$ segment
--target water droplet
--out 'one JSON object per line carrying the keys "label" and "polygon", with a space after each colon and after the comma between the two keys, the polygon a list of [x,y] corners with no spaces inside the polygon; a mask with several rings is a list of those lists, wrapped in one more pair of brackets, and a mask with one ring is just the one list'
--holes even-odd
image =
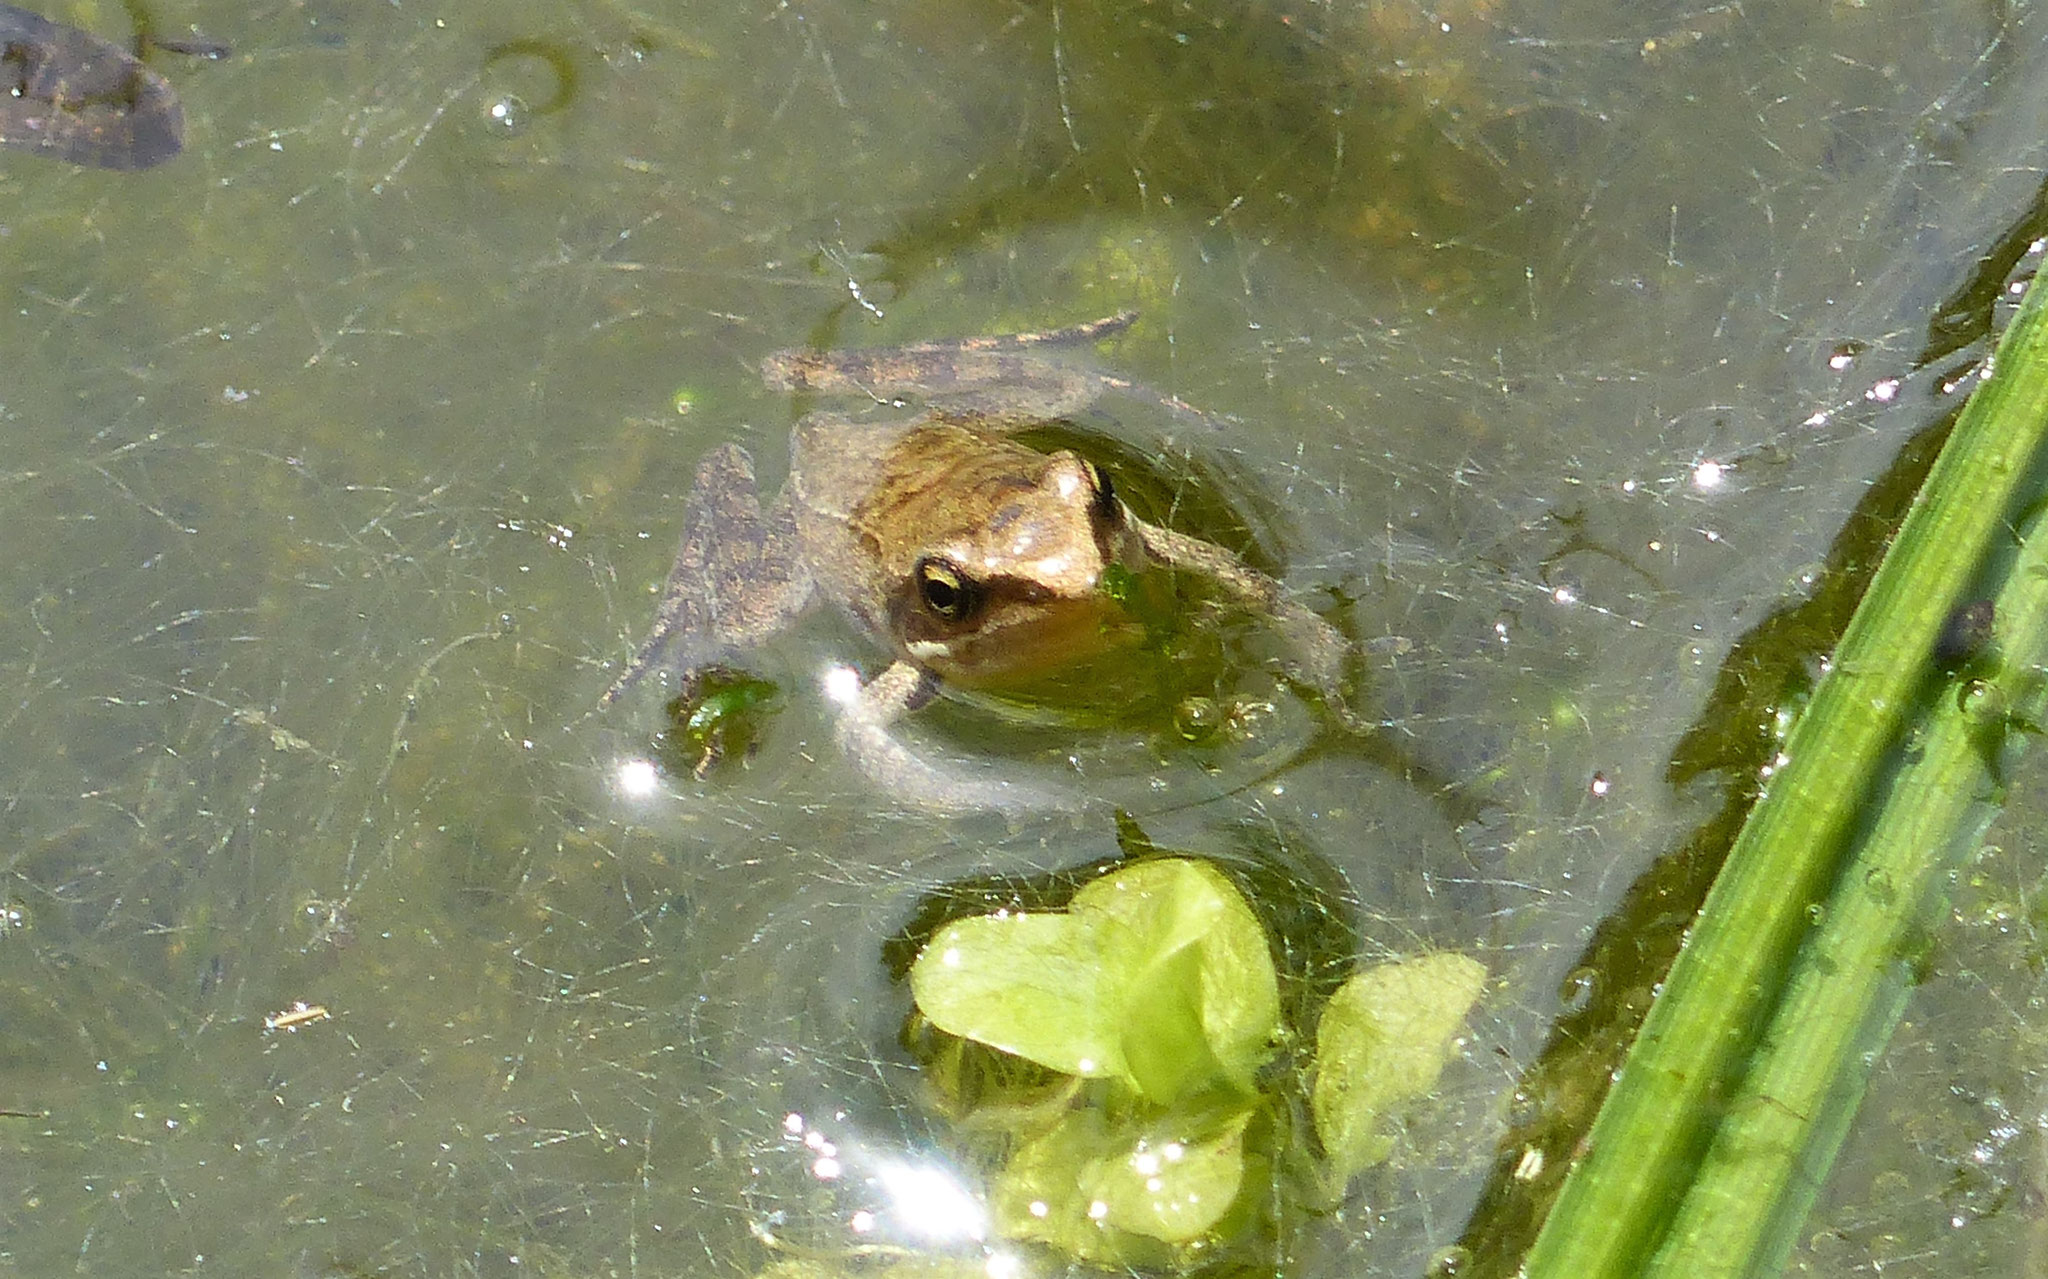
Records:
{"label": "water droplet", "polygon": [[1599,972],[1591,966],[1581,965],[1566,975],[1558,991],[1564,1015],[1572,1015],[1582,1011],[1591,1004],[1599,986]]}
{"label": "water droplet", "polygon": [[1958,692],[1958,708],[1968,722],[1979,727],[1997,725],[2009,717],[2009,706],[2006,696],[1996,685],[1981,679],[1966,682]]}
{"label": "water droplet", "polygon": [[522,98],[515,94],[503,93],[487,101],[484,108],[485,123],[493,135],[507,138],[516,137],[525,132],[531,122],[533,113]]}
{"label": "water droplet", "polygon": [[1182,738],[1190,742],[1202,742],[1214,739],[1224,726],[1225,716],[1213,698],[1192,696],[1181,700],[1175,711],[1175,727]]}

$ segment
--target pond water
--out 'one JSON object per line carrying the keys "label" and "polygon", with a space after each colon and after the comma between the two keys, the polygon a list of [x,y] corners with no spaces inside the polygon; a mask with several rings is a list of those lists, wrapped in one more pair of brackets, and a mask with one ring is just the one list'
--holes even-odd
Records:
{"label": "pond water", "polygon": [[[1437,12],[1391,3],[490,3],[190,2],[149,15],[233,46],[218,63],[151,56],[184,99],[186,152],[148,173],[106,173],[0,151],[1,652],[0,1089],[0,1116],[0,1267],[27,1273],[750,1275],[786,1255],[859,1247],[857,1192],[821,1184],[807,1134],[887,1160],[928,1138],[879,947],[935,889],[967,875],[1071,868],[1116,851],[1109,820],[930,814],[889,802],[840,757],[810,682],[822,662],[874,658],[823,615],[760,656],[791,696],[749,765],[637,792],[621,782],[663,726],[658,693],[598,704],[650,621],[698,457],[737,440],[777,483],[796,406],[757,382],[768,351],[1040,329],[1138,308],[1104,363],[1225,419],[1209,432],[1139,401],[1094,409],[1082,426],[1234,509],[1257,557],[1362,642],[1359,700],[1379,734],[1347,739],[1270,679],[1271,732],[1209,754],[1117,729],[1050,734],[969,704],[919,717],[917,737],[1108,794],[1162,844],[1221,854],[1264,840],[1335,870],[1370,958],[1455,948],[1494,974],[1462,1056],[1342,1209],[1303,1235],[1292,1273],[1410,1275],[1514,1232],[1496,1172],[1538,1110],[1591,1079],[1517,1092],[1563,1014],[1628,1004],[1587,946],[1648,870],[1716,814],[1739,775],[1670,766],[1683,741],[1754,734],[1713,694],[1736,642],[1822,586],[1842,528],[1984,342],[1924,359],[1936,317],[2038,201],[2048,48],[2030,9],[1878,0],[1796,8],[1469,1]],[[2006,818],[1967,875],[1921,991],[1797,1260],[1808,1274],[2008,1274],[2043,1265],[2037,778],[2019,777]],[[121,6],[51,4],[48,15],[123,39]],[[293,1030],[264,1024],[301,1001],[331,1014]],[[1630,927],[1673,932],[1637,899]]]}

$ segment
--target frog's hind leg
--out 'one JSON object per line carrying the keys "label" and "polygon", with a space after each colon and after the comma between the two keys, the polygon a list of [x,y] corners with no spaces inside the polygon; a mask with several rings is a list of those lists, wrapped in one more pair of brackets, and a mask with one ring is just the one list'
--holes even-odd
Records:
{"label": "frog's hind leg", "polygon": [[716,661],[741,655],[783,629],[811,601],[814,585],[800,552],[792,506],[781,500],[764,512],[758,497],[751,458],[744,449],[728,443],[702,460],[685,510],[681,540],[652,632],[602,699],[609,704],[650,671],[659,668],[677,669],[686,675]]}
{"label": "frog's hind leg", "polygon": [[1149,523],[1126,513],[1126,524],[1151,559],[1166,566],[1193,571],[1210,577],[1247,608],[1270,619],[1293,655],[1292,674],[1318,691],[1328,709],[1352,732],[1369,732],[1372,726],[1351,708],[1345,693],[1346,666],[1352,649],[1346,638],[1330,623],[1287,594],[1282,584],[1246,564],[1230,551],[1200,539]]}
{"label": "frog's hind leg", "polygon": [[905,393],[923,396],[941,395],[991,382],[1014,383],[1020,371],[1040,367],[1037,351],[1079,348],[1120,333],[1137,320],[1136,311],[1125,311],[1101,319],[1052,330],[832,351],[793,348],[772,353],[761,364],[762,381],[770,390],[842,396],[862,394],[881,401]]}
{"label": "frog's hind leg", "polygon": [[931,392],[925,401],[935,414],[998,431],[1027,430],[1053,422],[1070,421],[1109,394],[1157,406],[1179,421],[1217,432],[1241,421],[1236,416],[1200,409],[1178,396],[1141,382],[1097,369],[1063,364],[1043,357],[1017,354],[971,356],[977,377],[988,379],[985,385]]}

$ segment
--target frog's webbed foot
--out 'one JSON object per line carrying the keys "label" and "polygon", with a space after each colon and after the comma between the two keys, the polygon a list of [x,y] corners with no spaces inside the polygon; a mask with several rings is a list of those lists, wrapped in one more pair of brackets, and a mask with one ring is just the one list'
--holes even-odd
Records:
{"label": "frog's webbed foot", "polygon": [[891,730],[897,720],[933,699],[939,687],[936,675],[900,660],[863,686],[850,668],[836,668],[827,675],[827,697],[837,707],[837,738],[842,751],[870,780],[895,797],[916,806],[940,812],[996,811],[1014,818],[1036,813],[1079,809],[1080,796],[1066,796],[1002,777],[991,768],[937,761],[919,754]]}
{"label": "frog's webbed foot", "polygon": [[651,670],[664,666],[687,672],[742,654],[783,629],[809,603],[814,585],[800,553],[792,509],[780,501],[764,513],[757,496],[752,460],[745,450],[729,443],[714,450],[701,461],[685,511],[680,545],[651,634],[601,700],[609,704]]}
{"label": "frog's webbed foot", "polygon": [[1351,732],[1369,733],[1374,726],[1354,711],[1345,695],[1346,669],[1351,652],[1349,641],[1330,623],[1287,594],[1280,583],[1242,562],[1236,555],[1218,545],[1126,515],[1126,522],[1152,560],[1173,568],[1190,570],[1210,577],[1247,608],[1270,619],[1293,655],[1290,673],[1316,690],[1332,714]]}

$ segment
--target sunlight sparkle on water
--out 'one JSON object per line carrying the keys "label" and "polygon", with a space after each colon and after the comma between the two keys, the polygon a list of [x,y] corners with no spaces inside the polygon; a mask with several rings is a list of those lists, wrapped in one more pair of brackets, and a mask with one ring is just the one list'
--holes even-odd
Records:
{"label": "sunlight sparkle on water", "polygon": [[850,666],[834,665],[826,668],[822,680],[824,694],[829,701],[842,706],[852,705],[859,697],[861,686],[859,672]]}
{"label": "sunlight sparkle on water", "polygon": [[621,793],[634,798],[643,798],[656,793],[659,783],[658,771],[653,761],[643,758],[633,758],[622,761],[618,766],[616,784]]}
{"label": "sunlight sparkle on water", "polygon": [[890,1161],[878,1165],[875,1178],[890,1201],[891,1213],[909,1231],[933,1242],[980,1240],[986,1236],[988,1223],[982,1206],[952,1174],[943,1168]]}

